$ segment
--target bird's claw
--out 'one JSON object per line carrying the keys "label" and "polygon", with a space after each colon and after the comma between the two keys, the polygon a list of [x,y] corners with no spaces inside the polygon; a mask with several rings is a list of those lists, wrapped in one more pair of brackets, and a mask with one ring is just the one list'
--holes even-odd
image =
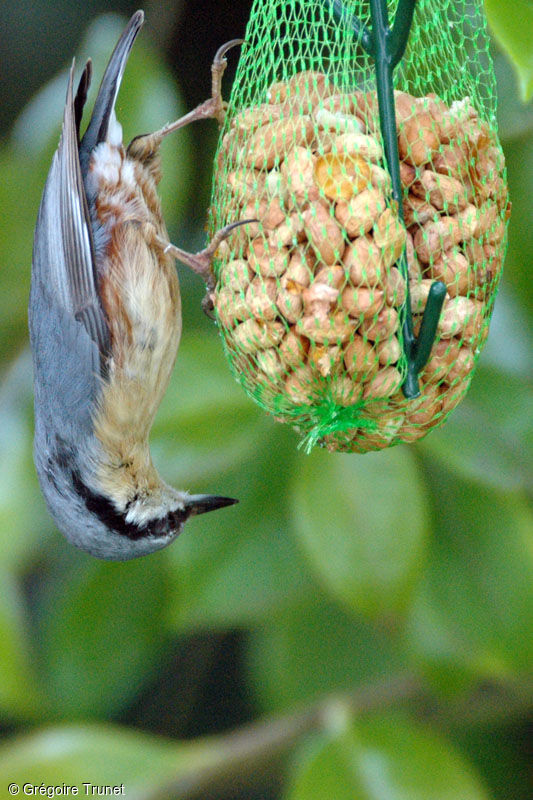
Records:
{"label": "bird's claw", "polygon": [[224,44],[217,50],[211,67],[212,79],[211,103],[212,105],[212,116],[216,118],[220,125],[224,122],[227,105],[222,98],[222,80],[227,64],[226,53],[235,46],[242,44],[243,39],[234,39]]}
{"label": "bird's claw", "polygon": [[195,272],[202,277],[206,284],[208,292],[213,292],[216,282],[212,267],[212,261],[218,247],[232,232],[236,227],[258,221],[257,219],[247,219],[231,223],[218,230],[213,236],[207,247],[197,253],[189,253],[179,248],[172,244],[159,240],[159,244],[162,248],[164,253],[172,256],[189,267]]}

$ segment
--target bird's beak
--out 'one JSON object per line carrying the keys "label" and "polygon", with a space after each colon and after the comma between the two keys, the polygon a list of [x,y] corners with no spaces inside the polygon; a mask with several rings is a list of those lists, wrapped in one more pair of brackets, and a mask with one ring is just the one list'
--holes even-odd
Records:
{"label": "bird's beak", "polygon": [[198,495],[190,495],[185,501],[185,509],[189,510],[189,515],[193,516],[209,512],[238,502],[238,500],[232,498],[203,494]]}

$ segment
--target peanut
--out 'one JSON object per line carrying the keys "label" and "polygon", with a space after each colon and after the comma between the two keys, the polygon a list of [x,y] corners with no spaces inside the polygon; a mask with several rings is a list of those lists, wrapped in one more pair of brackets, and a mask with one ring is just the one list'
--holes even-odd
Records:
{"label": "peanut", "polygon": [[462,183],[467,176],[469,167],[468,160],[468,148],[465,143],[454,142],[454,143],[443,147],[433,158],[432,162],[434,170],[438,173],[459,179]]}
{"label": "peanut", "polygon": [[372,376],[377,372],[378,368],[375,357],[374,349],[371,344],[360,336],[356,334],[350,342],[346,346],[344,352],[344,362],[346,369],[351,376],[356,376],[360,380],[363,375],[368,376]]}
{"label": "peanut", "polygon": [[457,339],[441,339],[432,346],[430,358],[424,368],[423,377],[424,382],[436,383],[440,381],[444,380],[457,356],[461,347]]}
{"label": "peanut", "polygon": [[389,366],[379,371],[375,377],[366,385],[363,394],[364,399],[370,399],[388,397],[392,395],[399,390],[401,383],[401,375],[399,371],[396,367]]}
{"label": "peanut", "polygon": [[[383,449],[389,447],[395,440],[404,423],[405,415],[397,410],[380,411],[382,412],[374,419],[377,424],[377,429],[370,433],[365,433],[363,442],[364,446],[363,453],[371,446],[374,449]],[[373,402],[369,409],[372,410],[374,404],[379,407],[379,401],[372,398]]]}
{"label": "peanut", "polygon": [[324,263],[330,265],[341,259],[345,248],[345,242],[340,226],[324,206],[318,204],[303,211],[302,216],[307,236],[309,241]]}
{"label": "peanut", "polygon": [[229,173],[226,180],[227,185],[238,203],[242,205],[251,194],[260,194],[263,186],[266,182],[264,176],[258,172],[240,169]]}
{"label": "peanut", "polygon": [[314,181],[314,167],[316,158],[309,150],[304,147],[294,147],[286,156],[280,168],[280,174],[282,179],[286,184],[289,195],[292,196],[297,204],[302,204],[306,202],[314,202],[318,200],[319,196],[319,190]]}
{"label": "peanut", "polygon": [[288,81],[286,85],[286,92],[284,100],[293,97],[305,97],[314,106],[328,93],[329,81],[326,75],[322,72],[310,70],[306,70],[293,75]]}
{"label": "peanut", "polygon": [[252,319],[248,319],[236,326],[232,333],[234,343],[243,351],[247,353],[251,353],[261,349],[267,349],[278,344],[281,340],[285,329],[282,323],[265,321]]}
{"label": "peanut", "polygon": [[422,270],[414,247],[413,236],[407,231],[406,242],[406,253],[408,268],[408,276],[410,281],[421,279]]}
{"label": "peanut", "polygon": [[276,247],[273,243],[266,239],[258,238],[250,242],[247,254],[248,258],[248,262],[254,271],[265,277],[273,277],[281,275],[287,269],[289,252],[286,247]]}
{"label": "peanut", "polygon": [[303,290],[302,296],[306,314],[323,318],[327,317],[332,307],[336,302],[338,298],[338,290],[335,288],[326,284],[315,281],[307,288]]}
{"label": "peanut", "polygon": [[[376,431],[357,427],[324,437],[323,443],[332,450],[360,451],[383,448],[397,441],[416,441],[443,419],[468,388],[477,352],[488,332],[483,318],[501,270],[502,244],[508,212],[501,152],[487,123],[480,122],[468,98],[449,107],[435,95],[419,98],[395,91],[397,127],[405,225],[398,219],[397,206],[391,199],[391,176],[383,167],[376,92],[341,92],[329,84],[325,74],[307,71],[270,87],[267,103],[239,112],[230,122],[219,156],[218,192],[232,207],[232,219],[258,218],[232,233],[217,251],[219,281],[213,297],[234,366],[246,374],[249,385],[262,390],[265,405],[284,395],[297,405],[308,406],[322,402],[326,392],[334,403],[348,406],[362,400],[369,405],[361,412],[377,423]],[[417,334],[433,280],[442,280],[448,291],[429,360],[420,376],[421,397],[407,401],[400,392],[403,364],[399,314],[405,302],[407,285],[398,265],[405,249],[414,329]]]}
{"label": "peanut", "polygon": [[349,156],[354,159],[357,157],[364,159],[363,163],[379,161],[383,155],[382,147],[375,137],[360,133],[346,133],[335,137],[333,141],[333,152]]}
{"label": "peanut", "polygon": [[292,367],[302,363],[305,359],[309,342],[303,339],[291,328],[286,334],[279,345],[279,355],[282,363]]}
{"label": "peanut", "polygon": [[430,269],[430,274],[434,279],[442,281],[446,286],[450,297],[454,297],[458,295],[466,295],[468,291],[474,290],[476,283],[476,272],[470,268],[468,262],[463,254],[456,248],[445,253],[434,262]]}
{"label": "peanut", "polygon": [[413,314],[422,314],[426,306],[429,293],[433,280],[424,279],[419,282],[410,285],[410,294],[411,310]]}
{"label": "peanut", "polygon": [[381,281],[385,273],[385,266],[382,258],[381,249],[377,247],[372,237],[367,235],[356,238],[351,242],[345,250],[343,260],[345,268],[349,271],[350,279],[355,287],[361,284],[374,286]]}
{"label": "peanut", "polygon": [[455,215],[459,224],[461,236],[461,240],[468,240],[476,235],[477,222],[480,212],[473,204],[468,203],[465,208],[460,211]]}
{"label": "peanut", "polygon": [[439,210],[444,211],[449,214],[453,214],[467,206],[467,202],[462,183],[455,178],[425,169],[417,180],[411,185],[411,192],[415,195],[425,200]]}
{"label": "peanut", "polygon": [[385,366],[394,364],[401,358],[401,349],[400,344],[397,338],[394,336],[376,343],[376,350],[378,355],[379,363]]}
{"label": "peanut", "polygon": [[288,217],[283,216],[283,221],[274,228],[269,234],[269,239],[277,247],[291,246],[304,240],[304,226],[302,218],[298,213],[295,212]]}
{"label": "peanut", "polygon": [[220,322],[225,326],[229,328],[233,327],[238,322],[244,320],[250,317],[250,312],[245,299],[241,292],[234,290],[230,285],[221,287],[216,296],[216,306]]}
{"label": "peanut", "polygon": [[343,286],[346,281],[345,270],[340,265],[335,265],[328,267],[323,267],[317,271],[315,278],[315,283],[323,283],[333,287],[338,290]]}
{"label": "peanut", "polygon": [[398,143],[400,158],[415,166],[419,166],[432,160],[433,153],[438,150],[440,144],[438,124],[427,111],[420,111],[405,120],[399,127]]}
{"label": "peanut", "polygon": [[437,221],[440,215],[435,207],[425,200],[410,193],[403,201],[403,209],[405,225],[410,228],[413,225],[423,225],[429,221]]}
{"label": "peanut", "polygon": [[371,340],[376,342],[389,337],[396,332],[399,326],[399,316],[397,311],[391,307],[385,306],[375,318],[364,319],[361,323],[360,327],[361,333]]}
{"label": "peanut", "polygon": [[499,217],[499,210],[497,205],[494,202],[488,201],[478,209],[474,230],[474,237],[478,239],[490,232]]}
{"label": "peanut", "polygon": [[247,108],[236,114],[231,121],[231,129],[235,129],[241,138],[258,128],[272,123],[279,120],[282,116],[283,112],[281,104],[262,104],[254,108]]}
{"label": "peanut", "polygon": [[442,405],[442,398],[440,389],[435,385],[427,387],[421,396],[410,401],[406,417],[406,423],[416,426],[425,426],[430,425],[436,415],[441,411]]}
{"label": "peanut", "polygon": [[411,165],[404,162],[405,161],[400,161],[400,178],[402,183],[404,187],[410,187],[413,182],[415,181],[417,172],[415,168]]}
{"label": "peanut", "polygon": [[358,134],[362,133],[362,127],[356,116],[343,113],[340,111],[333,112],[322,106],[315,114],[315,119],[318,127],[324,130],[333,131],[339,134],[347,133]]}
{"label": "peanut", "polygon": [[457,380],[467,377],[473,369],[475,361],[472,351],[469,347],[461,347],[450,369],[445,378],[447,383],[451,384]]}
{"label": "peanut", "polygon": [[442,396],[442,411],[445,415],[455,408],[461,401],[465,395],[469,387],[471,379],[471,374],[460,380],[451,387]]}
{"label": "peanut", "polygon": [[342,293],[341,303],[342,307],[351,317],[370,319],[383,307],[385,300],[383,291],[373,288],[357,287],[347,286]]}
{"label": "peanut", "polygon": [[414,236],[414,246],[418,257],[423,263],[428,264],[447,250],[458,244],[461,238],[461,231],[460,226],[456,218],[451,216],[442,216],[437,222],[428,222],[421,228],[417,230]]}
{"label": "peanut", "polygon": [[402,91],[395,90],[394,95],[396,118],[396,122],[397,126],[401,125],[406,120],[414,115],[417,111],[417,102],[414,96]]}
{"label": "peanut", "polygon": [[404,250],[406,241],[406,232],[404,227],[400,221],[393,213],[391,209],[387,208],[379,217],[376,223],[374,231],[374,240],[377,246],[381,248],[383,259],[386,267],[390,267],[397,262]]}
{"label": "peanut", "polygon": [[383,168],[378,165],[372,163],[370,164],[371,174],[371,182],[372,186],[383,194],[387,194],[391,191],[392,183],[389,173]]}
{"label": "peanut", "polygon": [[288,397],[297,405],[312,405],[316,399],[318,394],[316,378],[308,365],[303,365],[297,368],[285,381],[284,390]]}
{"label": "peanut", "polygon": [[456,336],[466,341],[473,341],[480,334],[483,323],[483,304],[477,301],[466,298],[467,297],[458,296],[445,301],[439,322],[438,328],[438,332],[443,339]]}
{"label": "peanut", "polygon": [[405,301],[406,289],[405,280],[397,267],[392,267],[385,281],[385,299],[388,305],[399,307],[401,307]]}
{"label": "peanut", "polygon": [[377,189],[372,188],[363,190],[357,195],[348,201],[341,200],[336,205],[335,212],[335,216],[350,238],[361,236],[370,231],[381,213],[385,208],[385,201],[383,196]]}
{"label": "peanut", "polygon": [[322,102],[323,103],[323,107],[332,112],[340,112],[351,115],[355,115],[357,111],[357,105],[350,94],[338,93],[334,93],[324,98]]}
{"label": "peanut", "polygon": [[340,351],[340,346],[334,346],[328,347],[318,344],[311,344],[308,354],[308,364],[320,374],[324,377],[328,377],[339,365],[340,361],[339,357]]}
{"label": "peanut", "polygon": [[484,246],[476,239],[469,239],[463,243],[463,248],[465,256],[470,264],[474,265],[482,263],[485,258]]}
{"label": "peanut", "polygon": [[264,372],[266,376],[273,379],[277,379],[284,371],[284,367],[275,348],[270,348],[266,350],[258,351],[256,357],[258,367]]}
{"label": "peanut", "polygon": [[276,299],[276,280],[272,278],[263,279],[258,276],[252,280],[247,290],[245,298],[251,313],[254,317],[266,320],[272,320],[277,316]]}
{"label": "peanut", "polygon": [[348,376],[339,375],[334,377],[329,384],[329,392],[331,397],[336,404],[342,406],[351,406],[358,402],[361,392],[360,387],[356,386]]}
{"label": "peanut", "polygon": [[256,215],[265,229],[269,230],[274,229],[284,223],[286,211],[282,208],[280,198],[276,196],[273,197],[264,199],[264,211],[261,207]]}
{"label": "peanut", "polygon": [[337,200],[341,199],[348,200],[355,194],[363,190],[370,182],[370,168],[365,160],[360,156],[351,156],[343,154],[329,153],[317,158],[314,167],[314,176],[315,182],[321,191],[331,200]]}
{"label": "peanut", "polygon": [[301,248],[297,247],[292,252],[288,266],[284,276],[287,280],[291,280],[305,287],[309,285],[316,260],[308,250],[306,251]]}
{"label": "peanut", "polygon": [[314,130],[311,118],[302,116],[292,119],[282,119],[261,127],[250,136],[242,152],[242,158],[246,166],[257,169],[271,169],[277,162],[281,161],[292,148],[308,144],[313,138]]}
{"label": "peanut", "polygon": [[222,286],[231,288],[234,291],[245,290],[251,279],[251,271],[247,261],[243,259],[237,259],[228,261],[221,267],[219,279]]}
{"label": "peanut", "polygon": [[347,341],[351,336],[353,332],[353,321],[349,321],[343,312],[337,312],[326,317],[314,317],[310,315],[306,315],[296,322],[296,327],[297,331],[308,338],[312,341],[334,343]]}
{"label": "peanut", "polygon": [[234,231],[230,239],[245,245],[248,240],[256,237],[262,233],[262,226],[259,220],[258,215],[265,211],[265,204],[261,203],[262,209],[257,208],[259,204],[254,201],[249,201],[244,207],[242,211],[242,217],[246,219],[252,219],[257,220],[241,226]]}
{"label": "peanut", "polygon": [[287,196],[287,187],[281,175],[281,170],[274,168],[268,172],[266,176],[262,173],[256,173],[263,177],[265,191],[268,196],[277,196],[283,205],[285,203]]}

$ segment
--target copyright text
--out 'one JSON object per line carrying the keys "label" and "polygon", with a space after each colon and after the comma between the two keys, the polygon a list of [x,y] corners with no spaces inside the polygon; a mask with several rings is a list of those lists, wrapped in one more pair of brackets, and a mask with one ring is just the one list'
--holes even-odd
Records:
{"label": "copyright text", "polygon": [[37,796],[50,798],[61,797],[83,796],[88,797],[102,797],[125,796],[125,791],[124,784],[114,785],[100,785],[86,782],[76,785],[70,785],[63,783],[59,785],[48,785],[44,783],[38,784],[26,783],[22,784],[12,783],[8,785],[8,791],[11,796],[21,795],[24,796]]}

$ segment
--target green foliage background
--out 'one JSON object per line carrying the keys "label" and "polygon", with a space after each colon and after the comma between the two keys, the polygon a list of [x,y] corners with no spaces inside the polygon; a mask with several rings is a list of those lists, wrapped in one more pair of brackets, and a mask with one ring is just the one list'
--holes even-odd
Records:
{"label": "green foliage background", "polygon": [[[180,487],[240,497],[240,505],[194,520],[170,549],[129,564],[105,564],[71,548],[55,530],[38,490],[32,462],[32,392],[26,321],[33,227],[43,184],[57,140],[66,83],[66,64],[75,49],[79,64],[90,53],[98,77],[124,20],[95,14],[103,5],[89,6],[87,23],[60,46],[62,71],[19,106],[0,147],[0,575],[0,797],[7,796],[7,783],[125,784],[127,798],[213,797],[238,800],[524,800],[531,796],[525,744],[533,705],[533,576],[531,323],[533,312],[531,189],[533,182],[533,43],[527,39],[533,4],[520,0],[521,26],[512,0],[486,1],[491,23],[504,52],[493,48],[500,92],[500,130],[507,161],[513,207],[508,258],[489,339],[469,395],[444,427],[420,443],[362,457],[296,450],[297,435],[263,416],[231,379],[214,324],[200,314],[201,285],[181,268],[185,330],[172,383],[160,410],[152,436],[154,460],[166,480]],[[175,118],[186,108],[174,75],[179,71],[189,99],[208,89],[210,57],[194,5],[148,3],[146,28],[134,48],[117,109],[127,138]],[[172,239],[184,247],[200,249],[216,130],[206,122],[207,132],[183,132],[164,145],[162,194]],[[174,12],[190,39],[184,54],[163,30]],[[241,738],[228,738],[227,730],[262,719]],[[45,12],[58,20],[73,5],[56,3]],[[205,3],[202,13],[223,16],[225,4]],[[187,74],[181,68],[199,47],[203,51]],[[239,14],[243,33],[247,3],[231,4]],[[23,79],[9,99],[27,97]],[[40,54],[32,52],[29,63],[38,71]],[[196,32],[185,21],[196,13]]]}

